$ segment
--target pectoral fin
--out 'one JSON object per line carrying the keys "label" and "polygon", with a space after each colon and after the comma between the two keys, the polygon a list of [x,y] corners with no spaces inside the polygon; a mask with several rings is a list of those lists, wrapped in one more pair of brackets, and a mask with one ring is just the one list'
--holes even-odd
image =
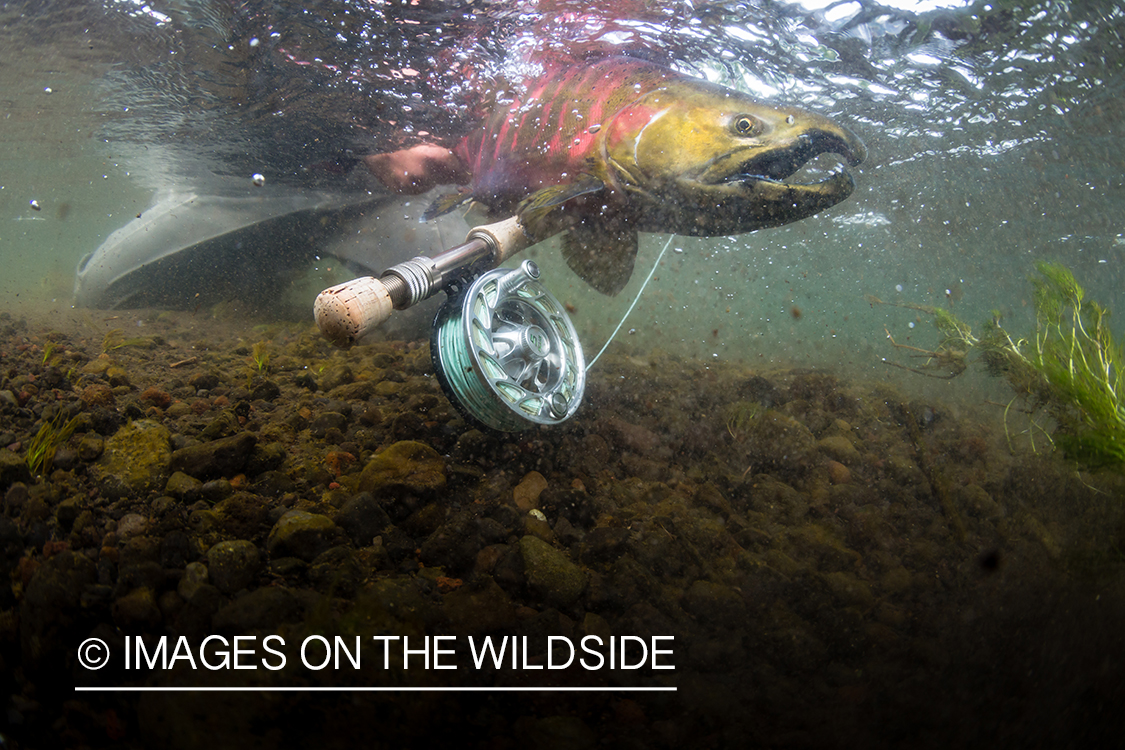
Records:
{"label": "pectoral fin", "polygon": [[541,241],[565,228],[567,221],[563,215],[563,205],[580,196],[597,192],[604,189],[605,185],[602,181],[590,175],[581,174],[573,182],[553,186],[537,191],[521,202],[517,209],[520,222],[529,236]]}
{"label": "pectoral fin", "polygon": [[468,191],[463,191],[444,195],[436,199],[426,210],[421,217],[423,221],[429,221],[452,211],[456,208],[468,202],[472,199],[472,194]]}
{"label": "pectoral fin", "polygon": [[635,230],[627,226],[591,226],[585,221],[574,227],[563,236],[563,255],[570,268],[581,278],[601,293],[611,296],[615,295],[623,289],[631,277],[638,249],[638,236]]}

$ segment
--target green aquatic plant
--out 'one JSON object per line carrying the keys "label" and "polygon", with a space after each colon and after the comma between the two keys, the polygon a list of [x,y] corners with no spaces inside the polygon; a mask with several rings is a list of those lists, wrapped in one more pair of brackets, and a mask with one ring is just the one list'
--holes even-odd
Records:
{"label": "green aquatic plant", "polygon": [[[1108,322],[1111,311],[1086,297],[1086,292],[1065,266],[1041,261],[1035,265],[1038,275],[1031,279],[1036,320],[1036,331],[1027,337],[1015,336],[1004,327],[1000,314],[995,311],[978,338],[969,326],[945,309],[908,306],[931,314],[943,338],[935,350],[929,352],[891,342],[897,347],[917,351],[929,357],[922,368],[905,368],[925,373],[938,363],[955,376],[962,372],[969,352],[978,352],[989,374],[1004,377],[1030,413],[1043,411],[1055,421],[1054,443],[1069,457],[1091,466],[1109,466],[1125,472],[1125,358],[1122,346],[1114,341]],[[948,367],[950,362],[960,362],[960,369]]]}
{"label": "green aquatic plant", "polygon": [[112,351],[120,348],[125,345],[125,339],[123,330],[119,328],[115,328],[106,332],[101,345],[102,352],[107,354]]}
{"label": "green aquatic plant", "polygon": [[726,411],[726,423],[727,431],[736,442],[741,442],[746,436],[753,421],[759,417],[764,410],[761,403],[741,400],[731,404]]}
{"label": "green aquatic plant", "polygon": [[270,363],[269,343],[263,341],[259,341],[253,345],[248,359],[247,374],[247,388],[251,388],[255,382],[259,381],[265,378],[269,371]]}
{"label": "green aquatic plant", "polygon": [[267,342],[259,341],[253,345],[251,353],[251,362],[257,373],[264,376],[268,370],[270,359],[270,355]]}
{"label": "green aquatic plant", "polygon": [[43,348],[43,354],[42,365],[48,365],[52,359],[56,349],[56,345],[54,341],[48,340]]}
{"label": "green aquatic plant", "polygon": [[60,413],[50,420],[44,420],[36,434],[29,442],[25,459],[27,465],[33,476],[37,476],[49,470],[58,446],[66,442],[74,432],[79,422],[79,418],[75,417],[61,425],[63,415]]}

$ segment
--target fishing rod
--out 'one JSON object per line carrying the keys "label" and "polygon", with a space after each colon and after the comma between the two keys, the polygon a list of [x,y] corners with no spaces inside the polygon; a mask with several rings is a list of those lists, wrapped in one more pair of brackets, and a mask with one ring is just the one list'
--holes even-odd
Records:
{"label": "fishing rod", "polygon": [[462,244],[431,257],[416,257],[385,270],[379,278],[365,276],[323,290],[314,301],[314,315],[321,333],[337,346],[348,347],[390,317],[393,310],[405,309],[443,290],[448,296],[436,315],[431,336],[431,355],[437,377],[450,401],[474,423],[501,432],[518,431],[536,425],[556,425],[570,418],[579,407],[585,390],[586,368],[583,352],[573,325],[562,304],[541,284],[538,266],[528,259],[512,270],[498,266],[533,243],[516,216],[502,221],[473,228]]}

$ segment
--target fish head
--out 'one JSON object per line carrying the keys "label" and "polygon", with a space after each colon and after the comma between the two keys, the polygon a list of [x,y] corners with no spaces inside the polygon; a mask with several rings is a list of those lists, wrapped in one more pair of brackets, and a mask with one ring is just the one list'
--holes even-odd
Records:
{"label": "fish head", "polygon": [[611,181],[637,205],[641,229],[699,236],[735,234],[788,223],[808,217],[849,197],[856,185],[842,164],[818,176],[802,170],[809,161],[824,153],[837,154],[852,167],[862,162],[867,152],[862,142],[853,132],[825,117],[797,108],[767,106],[740,92],[692,79],[669,80],[620,109],[606,128],[603,151]]}

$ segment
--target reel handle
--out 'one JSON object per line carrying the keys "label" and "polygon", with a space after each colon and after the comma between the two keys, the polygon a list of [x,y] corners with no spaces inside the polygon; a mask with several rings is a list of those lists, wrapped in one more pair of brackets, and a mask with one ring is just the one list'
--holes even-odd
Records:
{"label": "reel handle", "polygon": [[321,333],[336,346],[349,347],[389,317],[393,309],[404,309],[431,296],[477,264],[483,264],[486,269],[495,267],[532,244],[517,216],[502,221],[472,228],[464,243],[431,258],[417,257],[386,270],[380,278],[362,277],[330,287],[319,294],[314,302],[314,316]]}

